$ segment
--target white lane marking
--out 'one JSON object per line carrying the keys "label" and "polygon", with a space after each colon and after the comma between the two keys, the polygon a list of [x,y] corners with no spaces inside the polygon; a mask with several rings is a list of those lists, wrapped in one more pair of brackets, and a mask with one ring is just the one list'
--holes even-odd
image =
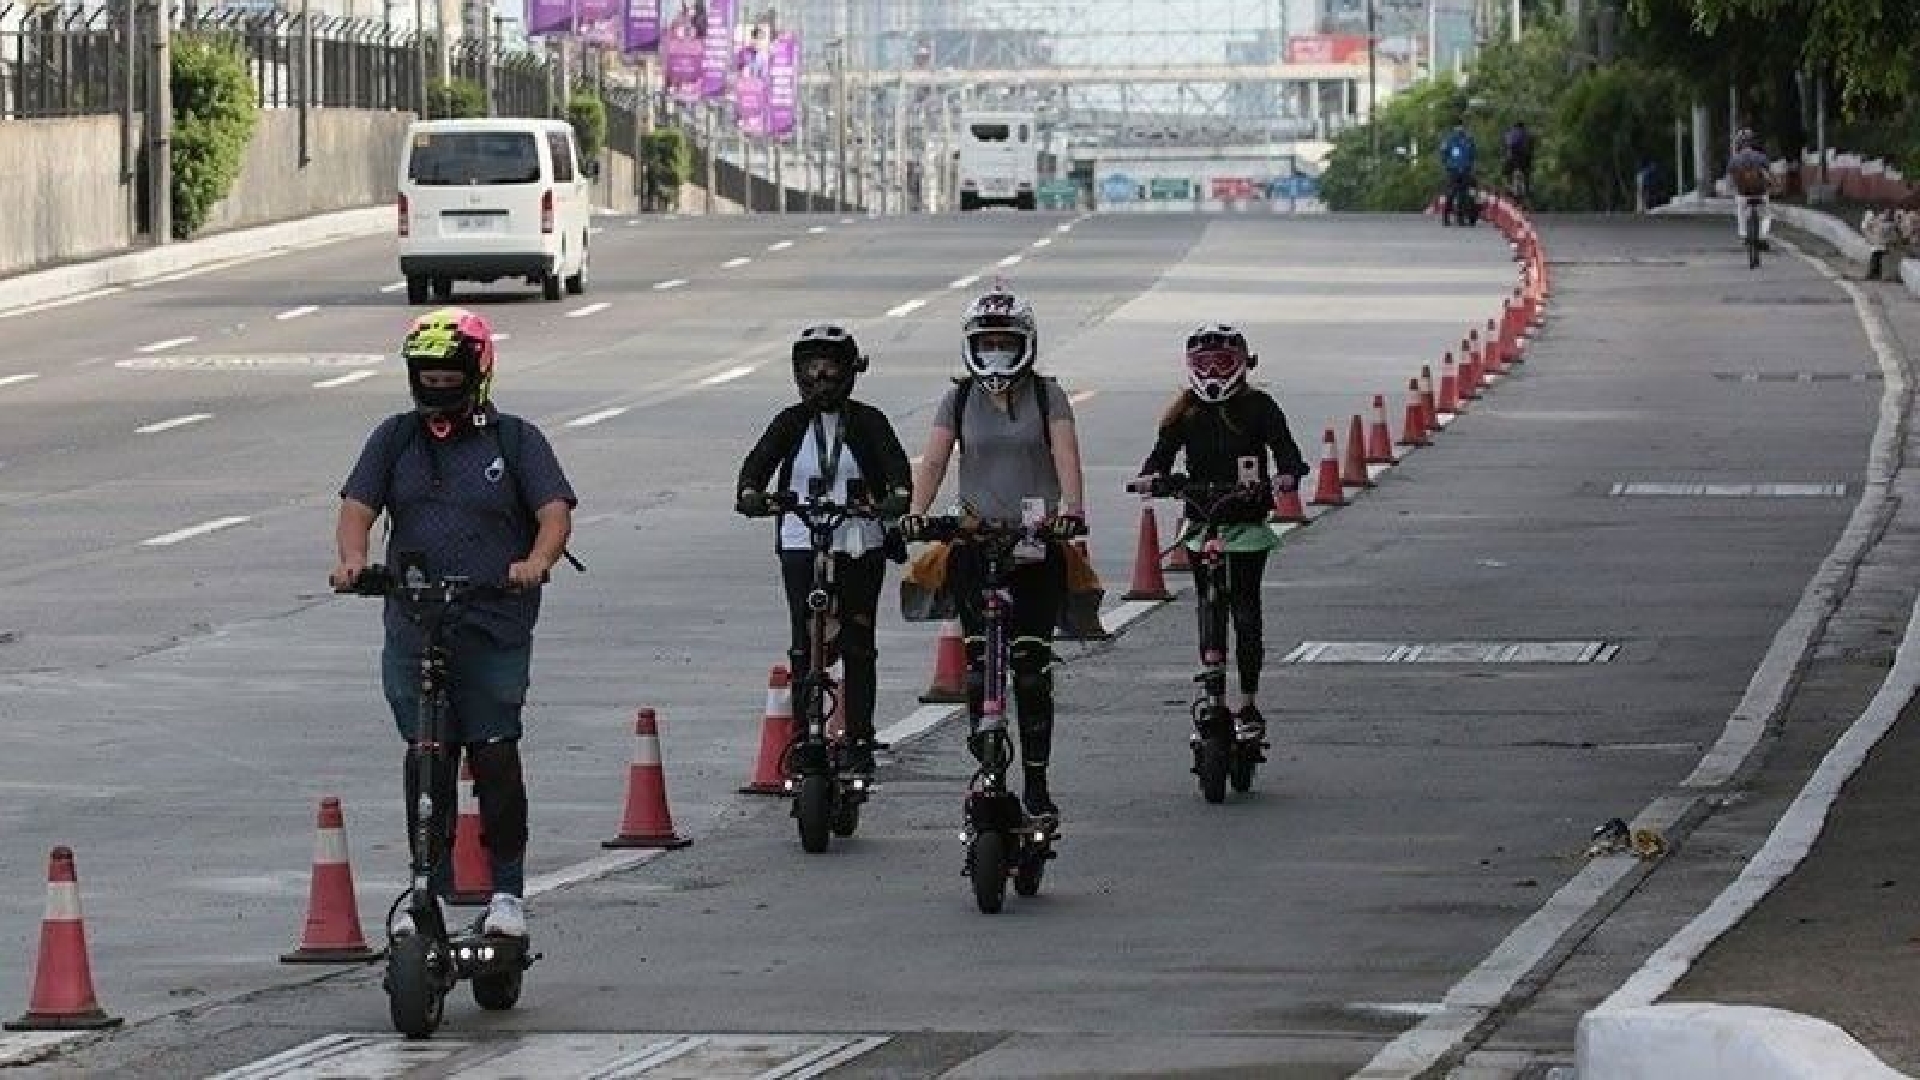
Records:
{"label": "white lane marking", "polygon": [[719,385],[742,378],[754,372],[757,368],[751,364],[736,366],[699,380],[699,385],[706,386],[712,386]]}
{"label": "white lane marking", "polygon": [[404,290],[407,286],[407,282],[402,280],[379,287],[379,292],[386,294],[390,294]]}
{"label": "white lane marking", "polygon": [[512,339],[512,334],[504,331],[495,331],[493,335],[495,342],[500,342]]}
{"label": "white lane marking", "polygon": [[961,705],[924,705],[904,718],[876,734],[878,741],[890,744],[898,744],[928,731],[949,719],[958,716],[964,709]]}
{"label": "white lane marking", "polygon": [[630,411],[631,406],[618,406],[604,409],[577,417],[565,423],[566,428],[585,428],[622,415]]}
{"label": "white lane marking", "polygon": [[653,285],[654,291],[665,291],[679,288],[689,283],[684,279],[670,279],[668,280],[659,282]]}
{"label": "white lane marking", "polygon": [[275,317],[277,321],[287,321],[311,314],[319,310],[318,305],[305,305],[278,313]]}
{"label": "white lane marking", "polygon": [[948,288],[953,289],[964,289],[969,288],[978,283],[980,279],[978,275],[968,275],[955,280],[949,284]]}
{"label": "white lane marking", "polygon": [[844,225],[851,225],[855,223],[854,218],[843,218],[839,220],[839,224]]}
{"label": "white lane marking", "polygon": [[379,372],[368,369],[364,369],[311,383],[312,387],[318,389],[328,389],[352,384],[375,377]]}
{"label": "white lane marking", "polygon": [[794,246],[794,242],[790,240],[786,240],[769,245],[766,250],[772,252],[783,251]]}
{"label": "white lane marking", "polygon": [[9,309],[0,313],[0,319],[11,318],[56,309],[115,294],[125,291],[123,286],[112,286],[41,303]]}
{"label": "white lane marking", "polygon": [[198,341],[197,336],[183,336],[149,343],[138,347],[135,351],[145,354],[149,354],[167,350]]}
{"label": "white lane marking", "polygon": [[195,413],[181,416],[162,421],[144,425],[135,429],[136,434],[154,434],[186,426],[212,418],[213,414],[205,413]]}
{"label": "white lane marking", "polygon": [[1084,389],[1075,392],[1069,396],[1069,403],[1072,405],[1078,405],[1092,398],[1100,392],[1096,389]]}
{"label": "white lane marking", "polygon": [[0,377],[0,387],[15,385],[33,380],[40,377],[40,372],[29,372],[4,377]]}
{"label": "white lane marking", "polygon": [[643,223],[638,219],[628,219],[625,223],[627,227],[636,227],[641,225]]}
{"label": "white lane marking", "polygon": [[721,265],[723,269],[733,269],[747,265],[753,261],[750,257],[740,256],[729,260]]}
{"label": "white lane marking", "polygon": [[888,317],[901,318],[925,306],[928,301],[918,298],[903,303],[890,309],[886,313]]}
{"label": "white lane marking", "polygon": [[1423,1018],[1437,1014],[1445,1008],[1442,1004],[1430,1002],[1351,1002],[1346,1007],[1352,1011],[1397,1018],[1408,1017]]}
{"label": "white lane marking", "polygon": [[605,232],[605,228],[601,226],[590,226],[588,230],[588,235],[598,235]]}
{"label": "white lane marking", "polygon": [[93,1037],[92,1032],[24,1032],[0,1036],[0,1068],[28,1064],[48,1054],[55,1048],[72,1041]]}
{"label": "white lane marking", "polygon": [[1072,232],[1073,227],[1073,223],[1064,223],[1056,226],[1056,231],[1063,234]]}
{"label": "white lane marking", "polygon": [[1004,258],[996,264],[1001,267],[1010,267],[1018,264],[1023,260],[1023,256],[1015,254]]}
{"label": "white lane marking", "polygon": [[1115,634],[1126,627],[1162,605],[1165,601],[1126,601],[1113,609],[1100,613],[1102,627],[1110,634]]}
{"label": "white lane marking", "polygon": [[584,861],[546,874],[528,878],[525,883],[525,891],[528,896],[537,896],[576,884],[593,880],[642,865],[665,854],[668,849],[645,849],[615,853]]}
{"label": "white lane marking", "polygon": [[807,231],[809,235],[817,235],[822,234],[828,231],[828,227],[821,225],[810,227]]}
{"label": "white lane marking", "polygon": [[1051,246],[1053,242],[1053,238],[1049,237],[1043,237],[1033,242],[1032,247],[1038,249],[1045,248]]}
{"label": "white lane marking", "polygon": [[1736,498],[1759,497],[1837,497],[1847,494],[1846,484],[1808,483],[1684,483],[1662,482],[1618,482],[1610,489],[1613,496],[1638,496],[1725,497]]}
{"label": "white lane marking", "polygon": [[586,305],[566,313],[565,317],[574,319],[588,317],[599,313],[609,308],[612,304],[603,301]]}
{"label": "white lane marking", "polygon": [[141,542],[143,546],[155,547],[168,546],[189,539],[225,529],[248,522],[252,519],[247,516],[227,516],[150,538]]}

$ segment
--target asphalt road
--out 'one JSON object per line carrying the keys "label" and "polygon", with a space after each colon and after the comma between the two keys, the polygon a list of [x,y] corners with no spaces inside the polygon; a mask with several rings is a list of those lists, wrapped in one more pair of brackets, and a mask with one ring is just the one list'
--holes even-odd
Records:
{"label": "asphalt road", "polygon": [[[1205,807],[1186,773],[1183,728],[1192,632],[1183,612],[1150,613],[1109,646],[1068,648],[1057,783],[1068,831],[1043,895],[991,920],[972,911],[955,834],[967,770],[951,723],[898,746],[858,838],[806,858],[780,805],[736,796],[757,745],[766,669],[782,657],[784,626],[765,531],[729,513],[732,470],[767,416],[791,397],[786,337],[809,320],[850,321],[875,359],[860,396],[888,409],[914,453],[957,358],[957,317],[971,290],[1002,275],[1038,308],[1046,366],[1076,395],[1093,505],[1093,553],[1113,597],[1127,588],[1138,504],[1121,494],[1179,377],[1178,345],[1192,324],[1223,319],[1245,326],[1305,449],[1383,392],[1397,426],[1406,379],[1494,312],[1514,273],[1498,237],[1401,219],[1003,215],[891,220],[777,217],[602,223],[589,295],[554,306],[504,286],[468,294],[506,332],[495,396],[551,434],[582,498],[575,548],[591,572],[556,576],[540,632],[526,752],[535,813],[530,873],[553,876],[590,863],[618,824],[634,707],[659,710],[673,814],[694,847],[543,894],[531,906],[541,961],[519,1011],[485,1016],[461,1001],[435,1054],[408,1061],[437,1075],[550,1075],[642,1054],[674,1034],[728,1034],[640,1076],[741,1076],[810,1054],[846,1076],[1347,1076],[1422,1028],[1471,974],[1518,981],[1563,938],[1528,923],[1579,870],[1590,829],[1671,789],[1713,741],[1857,497],[1879,390],[1859,330],[1809,267],[1782,258],[1750,276],[1711,224],[1566,223],[1547,234],[1562,267],[1553,323],[1526,366],[1352,507],[1291,535],[1269,576],[1270,706],[1278,750],[1254,797]],[[0,1003],[25,1001],[49,846],[77,851],[99,994],[135,1028],[32,1069],[51,1075],[207,1075],[328,1037],[387,1030],[376,971],[315,977],[274,963],[301,928],[317,797],[341,796],[369,930],[402,879],[396,744],[374,677],[378,617],[371,605],[326,594],[335,489],[369,427],[406,403],[393,348],[406,319],[388,241],[338,243],[0,320],[0,589],[0,731],[0,956]],[[1302,642],[1470,643],[1515,641],[1617,645],[1608,663],[1280,663]],[[929,673],[932,632],[889,617],[883,627],[881,724],[909,715]],[[1833,494],[1745,497],[1614,495],[1616,483],[1839,484]],[[354,1063],[284,1075],[400,1075],[380,1038]],[[1835,378],[1753,383],[1740,373],[1807,371]],[[1572,1042],[1534,1041],[1525,1061],[1551,1061]]]}

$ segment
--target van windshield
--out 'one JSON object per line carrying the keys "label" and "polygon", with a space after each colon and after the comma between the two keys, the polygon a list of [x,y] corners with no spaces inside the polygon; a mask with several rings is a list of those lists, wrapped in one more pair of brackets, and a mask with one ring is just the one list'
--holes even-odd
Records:
{"label": "van windshield", "polygon": [[450,186],[528,184],[541,182],[541,169],[535,136],[532,132],[509,131],[462,131],[458,132],[419,132],[414,135],[408,170],[409,181],[422,185],[446,185]]}

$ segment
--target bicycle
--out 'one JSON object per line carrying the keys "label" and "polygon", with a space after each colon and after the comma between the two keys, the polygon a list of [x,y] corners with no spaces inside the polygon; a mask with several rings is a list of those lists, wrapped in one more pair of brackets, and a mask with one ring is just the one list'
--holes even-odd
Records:
{"label": "bicycle", "polygon": [[865,502],[861,481],[848,480],[848,504],[837,504],[826,498],[826,484],[815,476],[805,502],[792,492],[767,496],[768,512],[793,514],[808,530],[813,557],[813,579],[806,603],[810,614],[808,674],[795,689],[802,704],[804,725],[782,758],[783,786],[793,798],[792,812],[804,852],[820,853],[829,849],[831,836],[850,837],[858,830],[860,809],[873,786],[870,777],[847,770],[847,740],[829,735],[830,720],[841,692],[829,669],[834,659],[828,643],[837,632],[839,599],[834,550],[838,527],[852,519],[874,519],[876,510]]}
{"label": "bicycle", "polygon": [[1005,625],[1013,600],[1007,582],[1020,548],[1041,545],[1054,536],[1040,500],[1031,500],[1020,524],[968,516],[928,516],[921,533],[923,539],[977,545],[984,559],[983,616],[985,641],[981,711],[970,732],[967,745],[979,765],[969,783],[961,839],[966,848],[963,875],[971,880],[975,901],[982,914],[1001,912],[1009,880],[1020,897],[1033,897],[1040,891],[1046,863],[1055,858],[1060,824],[1054,815],[1030,817],[1007,785],[1007,773],[1014,760],[1014,747],[1006,721],[1011,646]]}
{"label": "bicycle", "polygon": [[[445,997],[459,981],[471,981],[475,1003],[489,1011],[511,1010],[520,998],[525,970],[541,957],[529,951],[529,939],[483,933],[483,916],[456,933],[448,928],[434,894],[434,872],[451,849],[455,807],[455,778],[461,746],[448,743],[449,679],[452,651],[446,639],[470,601],[507,595],[504,586],[475,584],[460,576],[430,577],[419,554],[402,552],[397,573],[379,565],[365,567],[341,593],[395,598],[405,614],[422,632],[414,774],[416,798],[412,827],[410,883],[388,909],[387,966],[383,985],[388,994],[391,1023],[402,1034],[415,1040],[430,1037],[443,1022]],[[412,933],[394,934],[395,915],[405,905],[415,927]]]}
{"label": "bicycle", "polygon": [[[1198,529],[1194,559],[1201,670],[1192,678],[1199,688],[1190,708],[1194,726],[1188,740],[1193,757],[1192,769],[1205,802],[1223,803],[1228,785],[1242,795],[1251,790],[1257,766],[1266,760],[1264,750],[1270,746],[1259,733],[1239,730],[1226,699],[1228,597],[1230,593],[1230,572],[1219,520],[1250,505],[1266,508],[1273,504],[1269,484],[1258,479],[1230,484],[1196,482],[1181,474],[1153,477],[1149,494],[1159,498],[1184,498],[1187,520]],[[1243,473],[1251,470],[1256,477],[1258,466],[1249,459],[1241,464]]]}
{"label": "bicycle", "polygon": [[1752,196],[1741,196],[1742,202],[1745,212],[1742,218],[1742,236],[1747,252],[1749,269],[1758,269],[1761,264],[1761,254],[1764,242],[1761,235],[1761,217],[1765,201],[1764,197]]}

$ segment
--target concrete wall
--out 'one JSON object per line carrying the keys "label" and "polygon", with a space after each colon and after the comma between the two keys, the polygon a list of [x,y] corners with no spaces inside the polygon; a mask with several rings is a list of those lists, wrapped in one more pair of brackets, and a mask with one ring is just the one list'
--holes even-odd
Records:
{"label": "concrete wall", "polygon": [[202,233],[276,222],[320,213],[392,202],[396,195],[398,163],[406,126],[414,119],[410,113],[315,108],[309,112],[309,164],[299,165],[299,112],[292,109],[263,110],[240,175],[227,198],[215,206]]}
{"label": "concrete wall", "polygon": [[127,189],[120,183],[120,125],[117,116],[0,121],[0,188],[12,210],[0,215],[0,276],[30,268],[124,249],[132,243]]}

